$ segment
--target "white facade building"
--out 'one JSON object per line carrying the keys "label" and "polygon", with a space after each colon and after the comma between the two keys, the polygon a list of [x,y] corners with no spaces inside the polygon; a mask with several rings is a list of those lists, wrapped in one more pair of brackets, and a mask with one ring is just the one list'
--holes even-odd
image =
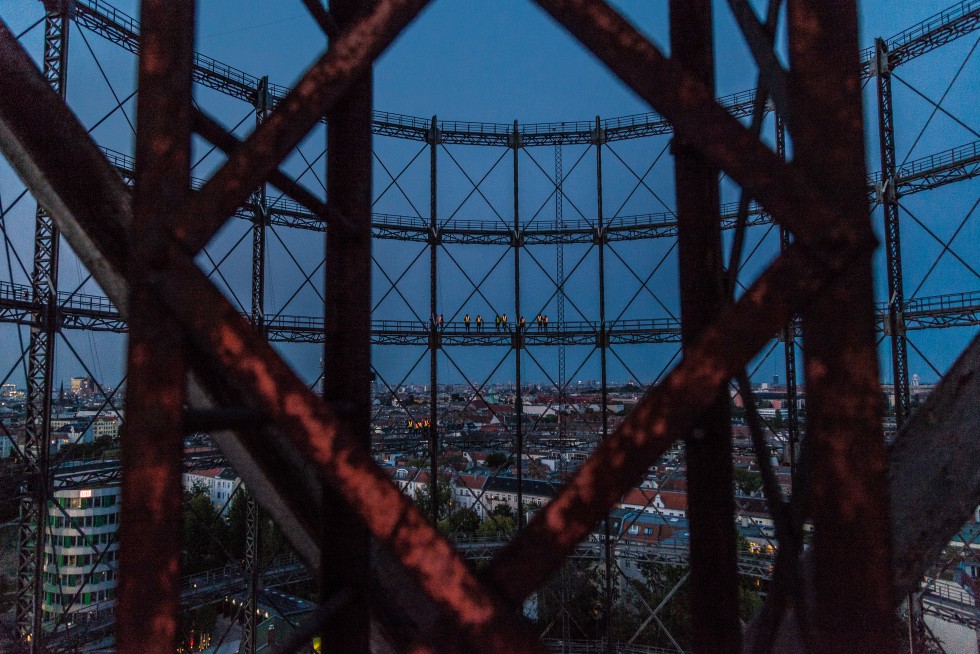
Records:
{"label": "white facade building", "polygon": [[239,479],[232,468],[212,468],[208,469],[193,470],[182,474],[182,487],[190,493],[196,487],[203,488],[210,498],[216,509],[220,511],[231,498],[232,494]]}
{"label": "white facade building", "polygon": [[67,614],[63,621],[68,623],[92,618],[112,610],[115,596],[118,543],[116,537],[119,522],[121,490],[118,486],[104,488],[56,490],[48,509],[48,528],[45,532],[44,555],[44,593],[42,608],[44,621],[57,621]]}

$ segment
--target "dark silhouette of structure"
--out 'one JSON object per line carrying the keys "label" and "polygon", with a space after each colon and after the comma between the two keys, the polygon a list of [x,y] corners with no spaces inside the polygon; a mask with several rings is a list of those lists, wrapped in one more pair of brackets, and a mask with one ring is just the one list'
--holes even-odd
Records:
{"label": "dark silhouette of structure", "polygon": [[[919,413],[911,414],[906,331],[914,328],[979,324],[980,293],[904,299],[899,220],[900,196],[977,176],[980,153],[975,143],[898,166],[895,150],[891,81],[894,68],[978,28],[980,4],[967,1],[865,51],[858,49],[856,2],[787,2],[788,70],[777,61],[773,46],[781,1],[761,21],[745,0],[729,0],[760,72],[756,91],[715,99],[710,1],[671,1],[669,58],[608,6],[590,0],[537,0],[540,4],[657,112],[591,122],[536,125],[439,122],[373,111],[371,64],[426,5],[425,0],[332,0],[329,13],[315,0],[303,0],[328,37],[329,48],[291,91],[193,52],[194,0],[143,0],[139,23],[100,0],[46,0],[44,66],[39,72],[15,36],[0,22],[0,149],[38,201],[31,287],[0,285],[0,318],[30,326],[27,421],[23,452],[29,479],[21,512],[17,620],[25,648],[49,650],[41,620],[43,532],[52,476],[48,447],[55,334],[64,328],[129,331],[117,639],[119,651],[173,652],[181,594],[179,580],[181,443],[188,424],[205,424],[249,488],[243,652],[254,652],[260,504],[271,513],[320,587],[322,602],[291,644],[298,647],[318,632],[339,651],[368,652],[374,626],[393,649],[541,651],[543,647],[514,616],[524,599],[556,573],[612,506],[676,440],[688,447],[691,581],[696,652],[806,643],[821,651],[892,651],[896,646],[894,612],[976,504],[975,449],[960,426],[977,424],[980,347],[976,338]],[[601,353],[601,443],[564,489],[477,573],[433,524],[439,515],[422,515],[371,459],[371,344],[424,345],[430,362],[428,449],[432,485],[439,484],[438,358],[445,347],[503,345],[516,352],[515,448],[518,506],[522,506],[524,428],[521,361],[528,346],[590,344]],[[800,444],[802,472],[792,498],[782,498],[761,447],[759,461],[780,547],[768,601],[744,637],[738,619],[738,554],[732,493],[727,384],[734,378],[748,394],[746,366],[778,333],[784,336],[791,444]],[[514,322],[529,311],[521,302],[521,250],[540,243],[557,246],[557,321],[540,329],[471,330],[437,305],[437,254],[455,243],[510,246],[514,254]],[[74,22],[140,55],[136,159],[98,147],[64,103],[69,26]],[[614,241],[676,236],[680,269],[681,319],[608,320],[605,303],[607,252]],[[439,153],[446,143],[497,146],[513,150],[513,222],[445,221],[437,208]],[[603,155],[612,141],[673,133],[677,213],[606,217],[603,212]],[[266,234],[271,225],[326,233],[324,316],[266,315]],[[425,243],[430,253],[429,320],[372,320],[371,237]],[[372,215],[372,134],[419,141],[430,150],[430,216]],[[681,342],[684,355],[615,431],[609,429],[607,357],[615,344]],[[232,216],[252,222],[251,302],[244,316],[200,270],[193,258]],[[523,222],[519,202],[521,152],[538,145],[555,147],[556,222]],[[565,244],[597,247],[598,315],[595,321],[565,320]],[[586,144],[596,152],[596,219],[569,220],[563,215],[563,145]],[[326,203],[279,168],[290,151],[324,119],[327,126]],[[190,101],[194,82],[253,104],[256,129],[242,142]],[[742,293],[735,292],[746,228],[770,222],[780,226],[781,254]],[[883,438],[875,330],[890,337],[899,438],[889,451]],[[322,395],[296,376],[268,341],[324,343]],[[95,298],[58,289],[58,237],[62,234],[107,295]],[[866,175],[860,88],[869,77],[877,83],[881,172]],[[872,294],[873,233],[868,208],[878,202],[884,209],[889,296],[877,306]],[[227,154],[228,160],[208,179],[192,179],[190,153],[193,133]],[[797,338],[808,396],[805,430],[795,412]],[[605,613],[611,615],[612,540],[604,525]],[[738,204],[721,206],[718,179],[721,171],[742,188]],[[776,112],[775,152],[761,141],[763,115]],[[569,379],[562,353],[556,383],[561,409]],[[803,521],[815,525],[813,545],[803,555]],[[721,235],[733,229],[732,255],[726,268]],[[269,202],[267,184],[290,199]],[[755,437],[762,438],[758,416],[748,416]]]}

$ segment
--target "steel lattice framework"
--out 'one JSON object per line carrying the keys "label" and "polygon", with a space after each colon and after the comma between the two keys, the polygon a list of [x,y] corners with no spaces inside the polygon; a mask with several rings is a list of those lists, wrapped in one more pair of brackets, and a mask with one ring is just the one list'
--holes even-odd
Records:
{"label": "steel lattice framework", "polygon": [[[870,651],[891,646],[893,610],[974,506],[978,490],[968,462],[921,454],[949,435],[929,417],[940,406],[976,421],[978,342],[974,341],[920,414],[910,415],[906,331],[980,324],[980,291],[904,299],[898,198],[974,177],[980,172],[979,141],[897,165],[891,102],[892,70],[980,27],[980,2],[967,1],[869,49],[857,50],[855,3],[788,0],[789,71],[775,61],[772,44],[779,1],[763,23],[742,0],[729,0],[759,68],[759,89],[715,99],[711,60],[712,18],[708,0],[671,2],[671,58],[666,56],[599,0],[537,0],[539,4],[654,108],[654,112],[591,122],[504,124],[423,119],[373,110],[370,70],[374,60],[428,3],[423,0],[334,0],[322,22],[330,47],[292,90],[193,52],[193,0],[143,0],[140,22],[100,0],[46,3],[44,69],[39,73],[11,33],[0,22],[0,148],[39,201],[32,284],[0,283],[0,320],[31,326],[26,454],[33,480],[22,510],[17,619],[33,650],[42,651],[40,609],[43,513],[52,477],[47,461],[55,333],[65,328],[129,333],[128,410],[123,462],[124,512],[145,518],[123,533],[117,634],[119,651],[174,651],[176,613],[180,604],[178,498],[182,431],[192,415],[220,428],[214,437],[249,487],[244,652],[255,649],[255,601],[259,581],[257,500],[273,515],[321,587],[324,603],[301,633],[321,633],[343,651],[368,651],[372,617],[394,647],[417,650],[542,651],[514,618],[514,609],[561,566],[619,498],[674,441],[687,438],[690,475],[692,589],[712,601],[694,609],[695,651],[737,651],[742,645],[735,594],[740,563],[734,544],[727,387],[775,335],[781,332],[794,411],[797,338],[801,338],[809,407],[804,440],[796,415],[790,414],[791,444],[802,440],[810,480],[790,502],[768,493],[780,543],[769,602],[746,637],[749,643],[775,640],[791,596],[797,623],[808,628],[819,651]],[[437,485],[441,439],[437,398],[440,352],[448,346],[504,346],[516,353],[516,466],[520,499],[524,440],[521,360],[536,346],[590,345],[601,354],[602,443],[568,485],[476,575],[458,551],[370,460],[370,345],[422,345],[430,356],[430,480]],[[69,20],[140,56],[136,158],[95,145],[64,104]],[[447,244],[500,245],[514,253],[514,325],[484,333],[440,317],[437,254]],[[521,329],[521,252],[532,246],[594,245],[598,255],[599,319],[559,322],[546,332]],[[608,321],[605,306],[606,252],[613,241],[678,238],[682,317]],[[440,219],[436,167],[446,144],[501,147],[513,151],[513,221]],[[677,212],[604,217],[602,158],[607,143],[673,133]],[[267,230],[281,226],[326,233],[324,316],[266,315]],[[371,238],[424,243],[429,253],[429,315],[416,320],[371,320]],[[372,213],[371,135],[424,142],[430,154],[430,216]],[[614,433],[608,428],[606,358],[614,344],[682,343],[684,356]],[[230,216],[251,221],[251,306],[235,308],[192,260]],[[774,223],[780,228],[780,256],[735,300],[735,275],[722,265],[721,232]],[[519,154],[538,145],[556,147],[555,222],[520,220]],[[568,144],[596,149],[596,216],[565,219],[561,149]],[[328,125],[326,204],[279,169],[283,159],[319,121]],[[256,129],[242,142],[190,103],[193,82],[247,102],[255,108]],[[881,433],[875,330],[891,337],[900,442],[886,452]],[[292,373],[267,341],[324,343],[323,399]],[[59,228],[107,295],[59,292],[56,267]],[[874,77],[878,89],[881,173],[865,174],[859,81]],[[870,204],[884,209],[889,297],[872,302]],[[229,156],[208,179],[191,178],[189,152],[195,132]],[[934,499],[922,488],[886,487],[923,460],[949,493]],[[743,189],[739,203],[720,204],[718,172],[724,172]],[[762,115],[777,112],[776,153],[760,142]],[[807,509],[817,531],[812,549],[803,557],[798,523]],[[601,559],[611,580],[612,548],[607,523]],[[269,203],[267,183],[289,196]],[[559,269],[556,292],[564,298],[565,270]],[[793,142],[793,159],[787,162],[784,129]],[[561,399],[568,381],[561,371],[557,390]]]}

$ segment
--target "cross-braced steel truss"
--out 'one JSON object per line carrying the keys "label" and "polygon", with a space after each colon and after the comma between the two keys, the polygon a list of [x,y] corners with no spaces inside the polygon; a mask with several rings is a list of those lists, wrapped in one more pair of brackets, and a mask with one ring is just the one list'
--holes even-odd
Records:
{"label": "cross-braced steel truss", "polygon": [[[730,2],[793,145],[791,162],[768,149],[738,118],[756,115],[766,94],[714,100],[711,60],[711,3],[672,3],[669,59],[602,1],[538,0],[540,4],[657,111],[630,123],[519,127],[428,122],[372,113],[370,69],[374,60],[427,3],[421,0],[334,1],[322,22],[331,40],[326,53],[291,91],[252,80],[192,52],[193,2],[144,1],[140,26],[99,23],[99,3],[79,0],[79,19],[140,53],[140,108],[132,191],[32,64],[10,32],[0,25],[0,56],[10,74],[0,81],[0,147],[105,291],[112,305],[77,310],[78,320],[129,329],[128,411],[123,466],[124,514],[141,516],[123,525],[117,646],[124,651],[173,651],[178,595],[176,521],[184,402],[231,428],[215,436],[258,500],[271,511],[306,564],[318,572],[323,604],[313,626],[345,651],[367,651],[373,616],[394,645],[418,649],[536,651],[541,647],[514,618],[514,608],[551,575],[620,497],[676,439],[688,439],[691,486],[691,586],[695,602],[696,651],[737,650],[742,641],[734,599],[737,565],[725,430],[729,379],[744,379],[747,363],[781,330],[802,338],[808,408],[805,450],[809,483],[779,528],[790,542],[804,510],[817,528],[813,547],[804,559],[794,547],[783,547],[774,576],[784,595],[805,598],[794,605],[794,624],[821,650],[868,651],[891,646],[893,608],[965,516],[963,503],[932,516],[928,533],[905,534],[889,522],[888,456],[882,440],[874,326],[879,320],[896,341],[909,322],[900,291],[878,312],[872,300],[870,231],[859,90],[870,57],[858,51],[854,3],[788,2],[789,70],[782,69],[773,55],[772,20],[761,24],[744,2]],[[516,272],[531,233],[517,220],[518,149],[533,144],[594,144],[598,159],[607,140],[672,129],[678,202],[676,214],[624,221],[625,239],[657,229],[678,236],[682,286],[680,321],[634,327],[642,338],[661,330],[684,344],[683,357],[613,434],[603,420],[601,445],[558,495],[477,576],[454,548],[371,461],[370,448],[371,339],[426,344],[430,357],[431,480],[438,481],[437,361],[446,339],[478,344],[489,338],[437,322],[436,255],[447,234],[514,246]],[[325,344],[323,399],[296,377],[265,340],[280,317],[264,320],[264,231],[278,220],[313,224],[326,233],[325,318],[279,329],[279,334],[316,334]],[[436,152],[447,143],[478,143],[514,149],[515,225],[461,225],[455,233],[437,220]],[[409,239],[415,226],[430,253],[430,314],[417,325],[371,325],[371,234]],[[427,142],[431,153],[431,216],[403,223],[371,214],[371,133],[400,133]],[[726,279],[720,244],[725,220],[717,198],[719,170],[741,186],[744,198],[727,223],[738,233],[756,216],[784,229],[780,256],[739,294]],[[216,288],[192,258],[241,207],[254,222],[251,320]],[[241,143],[190,103],[192,81],[234,89],[262,109],[257,128]],[[278,169],[284,158],[325,115],[328,133],[326,205]],[[969,28],[978,12],[967,7],[927,32],[877,46],[879,79],[886,49],[892,66]],[[593,341],[604,361],[619,325],[608,325],[602,304],[598,323],[574,328],[562,321],[541,342]],[[935,404],[968,405],[977,392],[968,380],[977,355],[975,342],[936,394]],[[892,212],[900,180],[938,179],[933,171],[903,174],[883,125],[881,201]],[[229,155],[216,173],[198,185],[190,178],[190,141],[195,131]],[[33,287],[26,307],[13,287],[3,310],[37,325],[37,307],[57,307],[56,276],[47,276],[48,289]],[[600,277],[615,218],[604,224],[600,198],[599,219],[580,230],[598,249]],[[783,608],[773,601],[748,638],[770,642],[778,631]],[[396,568],[414,584],[401,595],[383,598],[381,572]],[[266,204],[265,183],[276,185],[298,204],[287,212]],[[927,316],[976,316],[976,306],[943,301]],[[519,353],[535,338],[518,327],[496,337]],[[935,424],[913,418],[904,431],[922,440],[936,434]],[[975,480],[954,482],[954,498],[976,498]],[[562,221],[541,235],[543,242],[577,232]],[[909,464],[907,445],[892,452],[893,476]],[[971,177],[967,154],[944,167]],[[521,313],[519,273],[515,273],[516,319]],[[522,421],[518,418],[517,457],[520,472]],[[897,401],[906,382],[896,376]],[[53,334],[56,316],[42,322]]]}

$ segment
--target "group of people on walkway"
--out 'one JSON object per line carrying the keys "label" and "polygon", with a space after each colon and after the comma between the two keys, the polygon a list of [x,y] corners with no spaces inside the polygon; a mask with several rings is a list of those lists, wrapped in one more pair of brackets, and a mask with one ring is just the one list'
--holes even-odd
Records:
{"label": "group of people on walkway", "polygon": [[[494,323],[496,332],[509,331],[507,314],[495,314]],[[549,320],[547,315],[542,314],[538,314],[535,319],[538,331],[548,331],[549,327]],[[476,330],[477,333],[482,333],[484,329],[484,321],[481,314],[477,314],[475,318]],[[441,331],[445,330],[445,325],[443,315],[439,314],[435,320],[436,327]],[[467,333],[471,332],[471,317],[468,313],[463,317],[464,328]],[[527,323],[524,316],[520,316],[517,328],[521,331],[527,331]]]}

